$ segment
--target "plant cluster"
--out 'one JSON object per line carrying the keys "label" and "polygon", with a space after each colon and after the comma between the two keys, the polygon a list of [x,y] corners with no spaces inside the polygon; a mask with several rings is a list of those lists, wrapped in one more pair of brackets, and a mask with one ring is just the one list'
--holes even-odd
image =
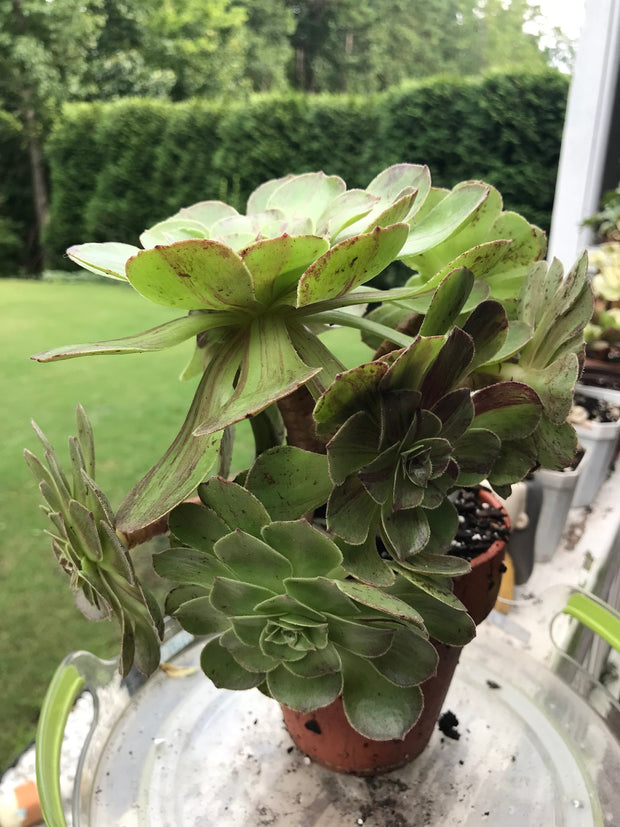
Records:
{"label": "plant cluster", "polygon": [[[452,592],[452,578],[467,571],[468,563],[446,554],[457,527],[454,492],[487,479],[501,495],[536,466],[564,468],[576,452],[576,434],[567,419],[583,352],[583,330],[593,309],[584,256],[566,276],[559,262],[544,263],[545,235],[517,214],[505,211],[498,191],[481,181],[466,181],[449,190],[433,187],[427,166],[399,164],[382,171],[365,189],[348,189],[341,178],[314,172],[268,180],[251,194],[244,214],[217,200],[197,203],[143,232],[140,247],[121,243],[87,243],[68,249],[69,258],[86,269],[129,282],[140,294],[181,314],[156,328],[117,340],[58,348],[33,357],[43,362],[88,355],[155,351],[194,338],[196,350],[183,375],[199,381],[186,418],[171,446],[126,497],[110,525],[126,548],[134,535],[167,515],[172,546],[154,558],[155,570],[173,585],[165,609],[192,633],[211,636],[202,653],[202,668],[217,686],[239,689],[255,687],[289,707],[307,712],[341,696],[351,725],[369,738],[398,738],[411,728],[422,706],[420,684],[435,671],[436,658],[431,639],[462,646],[474,635],[474,624]],[[347,371],[320,337],[334,324],[357,328],[371,348],[367,361]],[[229,480],[235,423],[247,418],[253,426],[257,454],[250,468]],[[366,284],[397,259],[413,270],[405,286],[381,291]],[[88,487],[70,489],[67,514],[94,507]],[[68,529],[61,536],[76,567],[91,557]],[[311,522],[313,511],[325,507],[325,526]],[[64,480],[56,473],[48,483],[60,491]],[[147,597],[135,610],[143,618]],[[201,502],[184,502],[197,491]]]}

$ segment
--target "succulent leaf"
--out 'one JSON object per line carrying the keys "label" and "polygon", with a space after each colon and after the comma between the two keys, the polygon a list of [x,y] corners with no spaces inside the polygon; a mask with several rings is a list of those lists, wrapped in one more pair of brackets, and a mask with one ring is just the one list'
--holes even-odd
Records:
{"label": "succulent leaf", "polygon": [[119,663],[122,674],[126,674],[134,662],[139,669],[149,675],[159,663],[159,639],[163,634],[163,619],[158,605],[146,589],[137,582],[127,548],[119,539],[109,503],[87,471],[94,475],[94,444],[90,422],[80,405],[76,414],[78,435],[70,440],[72,471],[70,475],[65,474],[51,445],[41,430],[33,423],[34,429],[45,450],[46,468],[31,452],[25,452],[25,459],[39,486],[41,493],[50,507],[46,510],[55,530],[52,534],[52,547],[60,565],[69,576],[77,607],[91,620],[114,616],[119,623],[121,631],[121,654]]}

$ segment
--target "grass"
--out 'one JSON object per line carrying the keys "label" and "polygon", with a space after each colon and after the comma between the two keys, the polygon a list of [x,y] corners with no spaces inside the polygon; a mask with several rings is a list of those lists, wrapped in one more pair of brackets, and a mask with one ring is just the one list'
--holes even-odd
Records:
{"label": "grass", "polygon": [[[182,422],[194,391],[195,383],[180,383],[177,377],[192,351],[191,342],[156,354],[92,357],[42,365],[28,359],[32,353],[64,344],[113,338],[143,330],[172,318],[171,310],[151,304],[123,285],[87,283],[54,283],[0,279],[2,326],[0,333],[0,370],[2,438],[0,446],[0,772],[32,741],[46,687],[63,656],[77,649],[86,649],[104,658],[117,654],[117,631],[112,623],[90,623],[75,609],[67,580],[53,558],[36,486],[23,461],[23,448],[42,454],[29,423],[33,417],[65,459],[67,436],[75,432],[74,406],[81,401],[93,423],[98,452],[97,480],[116,508],[127,491],[166,449]],[[369,354],[354,333],[339,329],[329,333],[330,345],[348,367]],[[241,454],[249,452],[249,429],[240,427]]]}

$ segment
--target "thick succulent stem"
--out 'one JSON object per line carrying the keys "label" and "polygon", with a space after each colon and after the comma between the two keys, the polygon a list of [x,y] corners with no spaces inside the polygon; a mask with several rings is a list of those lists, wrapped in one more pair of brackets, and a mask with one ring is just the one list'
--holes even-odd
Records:
{"label": "thick succulent stem", "polygon": [[[408,335],[414,337],[418,334],[421,325],[424,318],[421,314],[415,313],[400,322],[396,328],[397,331]],[[385,339],[376,351],[373,358],[375,360],[395,350],[398,346],[388,339]]]}
{"label": "thick succulent stem", "polygon": [[286,428],[287,436],[287,444],[316,453],[325,454],[327,438],[317,437],[313,417],[314,401],[307,388],[302,386],[277,402]]}

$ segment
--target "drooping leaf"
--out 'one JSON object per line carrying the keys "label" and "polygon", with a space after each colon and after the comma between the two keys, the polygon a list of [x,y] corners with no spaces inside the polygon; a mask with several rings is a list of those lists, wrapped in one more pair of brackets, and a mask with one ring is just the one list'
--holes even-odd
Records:
{"label": "drooping leaf", "polygon": [[423,702],[422,693],[418,687],[405,687],[397,686],[378,673],[368,661],[342,650],[341,655],[343,670],[343,703],[346,716],[352,727],[363,736],[375,740],[401,739],[414,725],[422,710]]}
{"label": "drooping leaf", "polygon": [[282,664],[268,673],[267,678],[267,683],[271,696],[280,703],[298,712],[309,712],[327,705],[336,699],[342,690],[342,678],[340,673],[325,674],[317,677],[301,677],[293,673]]}
{"label": "drooping leaf", "polygon": [[258,686],[264,679],[264,673],[256,672],[250,672],[239,665],[232,655],[220,643],[219,638],[214,638],[206,644],[201,653],[200,661],[201,669],[209,677],[216,687],[234,690],[244,690]]}
{"label": "drooping leaf", "polygon": [[386,653],[372,660],[372,666],[393,684],[403,687],[417,686],[429,678],[435,672],[438,660],[435,648],[430,642],[419,635],[407,629],[399,628],[395,632],[390,648]]}
{"label": "drooping leaf", "polygon": [[226,315],[214,313],[208,316],[204,314],[190,315],[164,323],[142,333],[117,339],[85,344],[64,346],[35,354],[30,358],[39,362],[49,362],[88,355],[103,355],[148,352],[160,350],[177,345],[205,330],[225,326],[231,321]]}
{"label": "drooping leaf", "polygon": [[[294,236],[285,235],[274,238],[261,240],[242,250],[239,255],[252,276],[257,301],[268,304],[297,285],[298,278],[312,263],[329,249],[329,243],[323,238],[315,236]],[[292,302],[294,305],[294,293]]]}

